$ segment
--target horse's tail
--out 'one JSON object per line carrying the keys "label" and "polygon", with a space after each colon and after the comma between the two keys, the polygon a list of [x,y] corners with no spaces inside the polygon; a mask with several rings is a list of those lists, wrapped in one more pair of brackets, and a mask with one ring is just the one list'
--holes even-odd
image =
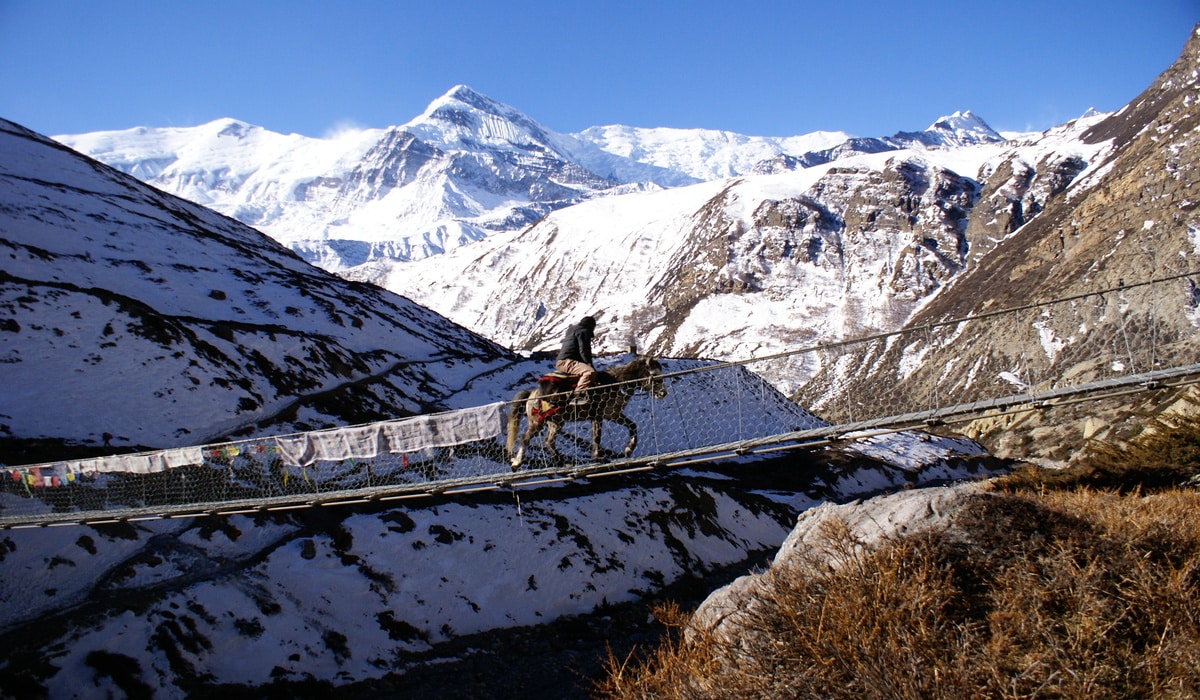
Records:
{"label": "horse's tail", "polygon": [[520,425],[521,416],[524,411],[526,402],[532,393],[530,390],[522,390],[516,394],[510,405],[507,426],[506,446],[507,452],[510,456],[513,454]]}

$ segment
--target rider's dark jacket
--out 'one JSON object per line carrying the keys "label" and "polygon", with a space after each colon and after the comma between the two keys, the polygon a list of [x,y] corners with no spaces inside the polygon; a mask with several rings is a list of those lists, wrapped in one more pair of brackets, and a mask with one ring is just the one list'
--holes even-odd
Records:
{"label": "rider's dark jacket", "polygon": [[593,335],[593,329],[581,324],[571,325],[565,333],[562,346],[555,360],[570,359],[590,365],[592,364],[592,357],[591,346]]}

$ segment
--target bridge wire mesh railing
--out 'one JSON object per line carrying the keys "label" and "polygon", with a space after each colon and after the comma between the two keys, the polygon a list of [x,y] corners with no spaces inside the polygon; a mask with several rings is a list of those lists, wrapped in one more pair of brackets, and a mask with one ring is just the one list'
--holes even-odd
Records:
{"label": "bridge wire mesh railing", "polygon": [[[1197,290],[1191,275],[1182,274],[1134,284],[936,322],[817,349],[822,369],[806,382],[800,401],[833,423],[851,422],[865,415],[897,415],[901,409],[930,410],[952,403],[963,404],[1022,394],[1036,401],[1039,394],[1080,386],[1098,386],[1125,378],[1190,366],[1200,359],[1196,333],[1199,322]],[[851,381],[871,392],[848,392],[842,388]]]}
{"label": "bridge wire mesh railing", "polygon": [[[532,441],[520,470],[513,472],[505,446],[505,418],[516,404],[509,402],[350,427],[134,454],[3,468],[0,481],[0,528],[250,512],[403,498],[544,483],[829,442],[856,433],[888,432],[1026,406],[1134,391],[1165,384],[1197,381],[1200,376],[1199,293],[1189,273],[850,339],[739,361],[661,360],[665,398],[650,398],[643,379],[630,382],[624,414],[638,426],[639,446],[628,459],[623,454],[627,431],[615,422],[604,423],[601,460],[592,460],[590,423],[567,422],[557,442],[561,456],[555,459],[543,448],[544,431]],[[796,386],[791,398],[776,388]]]}

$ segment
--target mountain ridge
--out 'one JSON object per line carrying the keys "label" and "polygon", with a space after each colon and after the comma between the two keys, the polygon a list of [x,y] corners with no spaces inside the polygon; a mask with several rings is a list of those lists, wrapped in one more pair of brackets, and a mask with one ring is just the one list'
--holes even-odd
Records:
{"label": "mountain ridge", "polygon": [[[997,237],[959,278],[915,313],[909,323],[919,325],[950,318],[964,318],[986,309],[1016,307],[1034,300],[1083,297],[1098,289],[1119,289],[1126,283],[1190,273],[1200,247],[1200,221],[1196,214],[1200,161],[1200,110],[1200,24],[1190,34],[1178,60],[1124,108],[1112,114],[1078,120],[1083,129],[1076,141],[1090,147],[1102,146],[1085,170],[1068,154],[1042,154],[1036,159],[1009,158],[998,163],[999,180],[983,195],[1007,212],[1009,233]],[[952,391],[966,401],[972,397],[972,373],[996,372],[1017,367],[1036,375],[1086,377],[1097,375],[1094,357],[1105,356],[1105,337],[1127,334],[1126,326],[1138,329],[1130,343],[1151,342],[1158,366],[1193,363],[1197,322],[1195,282],[1184,278],[1156,298],[1125,298],[1120,327],[1111,328],[1102,316],[1083,325],[1065,312],[1060,319],[1047,311],[1033,336],[1010,320],[956,335],[952,344],[938,334],[903,351],[894,348],[872,362],[872,370],[850,378],[828,367],[796,398],[804,405],[833,383],[850,392],[870,392],[895,385],[896,369],[906,353],[923,353],[923,366],[900,383],[908,392]],[[1000,456],[1018,454],[1057,463],[1077,458],[1088,441],[1120,439],[1139,427],[1146,416],[1165,411],[1187,411],[1187,392],[1168,391],[1132,406],[1120,399],[1052,419],[1035,415],[975,422],[965,432],[986,442]],[[1011,338],[1004,351],[993,352],[986,367],[949,369],[953,357],[987,343],[990,337]],[[1044,444],[1031,446],[1022,441],[1017,426],[1044,436]],[[1035,207],[1026,207],[1025,196],[1039,188],[1049,195]],[[1036,170],[1051,176],[1041,187],[1029,171]],[[1038,389],[1046,382],[1029,381]]]}
{"label": "mountain ridge", "polygon": [[[707,130],[596,127],[572,134],[555,133],[520,111],[459,84],[431,102],[422,114],[399,126],[343,132],[326,139],[278,134],[229,118],[190,128],[152,129],[147,127],[55,137],[64,143],[165,190],[208,206],[256,227],[328,270],[337,271],[378,259],[402,262],[438,254],[494,233],[521,229],[553,210],[608,193],[679,186],[748,172],[756,163],[792,151],[828,150],[848,137],[836,131],[781,138],[757,137]],[[946,141],[948,130],[937,125],[956,116],[937,120],[929,130],[880,140],[881,148]],[[974,140],[1001,139],[980,120],[976,120]]]}
{"label": "mountain ridge", "polygon": [[[380,263],[342,274],[376,283],[417,300],[505,345],[518,350],[549,350],[566,325],[584,313],[600,313],[599,341],[604,348],[619,349],[633,342],[645,351],[666,356],[700,356],[729,361],[894,329],[978,257],[1096,165],[1109,145],[1083,143],[1079,136],[1102,116],[1092,116],[1021,143],[997,142],[946,149],[913,148],[853,154],[808,166],[658,191],[604,197],[554,212],[521,232],[501,234],[438,258],[394,266]],[[804,381],[786,366],[769,376],[786,392]],[[1008,163],[1021,163],[1024,181],[1013,197],[993,195],[1013,187]],[[1058,182],[1051,176],[1061,163],[1071,163]]]}
{"label": "mountain ridge", "polygon": [[[0,199],[0,246],[7,252],[0,260],[0,375],[7,390],[0,397],[0,438],[99,441],[104,432],[127,444],[162,447],[203,442],[266,421],[278,430],[429,411],[454,391],[423,374],[436,365],[449,367],[465,358],[479,363],[479,371],[515,358],[499,347],[408,300],[370,286],[347,281],[313,267],[276,242],[244,224],[158,190],[10,122],[0,121],[0,177],[7,185]],[[305,398],[371,381],[378,393],[360,390],[360,407],[344,406],[329,413],[305,404]]]}

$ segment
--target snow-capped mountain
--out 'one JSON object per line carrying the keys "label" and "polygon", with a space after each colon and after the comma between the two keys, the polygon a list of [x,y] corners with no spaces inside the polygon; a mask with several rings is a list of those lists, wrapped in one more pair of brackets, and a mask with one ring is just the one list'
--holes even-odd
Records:
{"label": "snow-capped mountain", "polygon": [[[286,137],[227,121],[186,130],[137,130],[58,137],[64,142],[172,192],[194,198],[273,234],[309,260],[410,297],[514,350],[549,349],[567,323],[587,309],[605,311],[607,351],[623,350],[631,342],[659,354],[739,359],[760,350],[896,327],[920,301],[964,267],[971,235],[965,224],[983,185],[977,170],[1004,150],[1005,140],[970,111],[943,117],[924,130],[869,140],[829,131],[788,138],[752,137],[710,130],[595,127],[573,135],[555,134],[518,111],[459,85],[405,126],[321,140]],[[399,243],[395,234],[416,221],[422,232]],[[716,319],[724,333],[694,321]]]}
{"label": "snow-capped mountain", "polygon": [[935,148],[939,147],[948,148],[977,145],[1005,140],[999,133],[995,131],[979,117],[968,110],[964,112],[957,112],[936,121],[925,130],[920,132],[899,132],[889,140],[899,147],[904,147],[913,144],[921,144],[927,147]]}
{"label": "snow-capped mountain", "polygon": [[804,154],[828,149],[848,140],[850,136],[842,132],[819,131],[793,137],[773,137],[751,136],[720,130],[665,128],[648,128],[619,125],[590,127],[573,135],[584,141],[594,144],[605,152],[624,157],[634,161],[652,164],[690,177],[697,181],[708,181],[738,176],[749,171],[761,162],[788,154]]}
{"label": "snow-capped mountain", "polygon": [[326,270],[337,271],[374,260],[404,262],[437,254],[495,233],[519,230],[557,209],[600,195],[683,185],[742,174],[780,157],[807,163],[826,162],[839,147],[893,149],[915,145],[940,147],[1002,140],[984,122],[968,114],[943,118],[925,131],[876,140],[852,140],[841,132],[820,132],[794,137],[755,137],[704,129],[650,129],[619,126],[594,127],[572,135],[553,132],[519,111],[460,85],[433,101],[423,113],[402,126],[342,133],[323,139],[278,134],[228,118],[192,128],[147,128],[58,136],[61,142],[158,187],[252,225]]}
{"label": "snow-capped mountain", "polygon": [[[1015,308],[1034,300],[1075,299],[1081,314],[1066,306],[1045,309],[1032,327],[1015,317],[937,332],[904,347],[892,346],[860,365],[861,354],[845,361],[852,373],[830,366],[806,385],[798,400],[808,407],[828,386],[865,396],[896,385],[915,396],[949,392],[967,402],[983,390],[977,377],[993,377],[1017,367],[1032,385],[1037,377],[1097,377],[1099,358],[1108,356],[1118,369],[1137,371],[1192,364],[1200,357],[1197,284],[1193,276],[1200,258],[1200,218],[1196,211],[1200,161],[1200,26],[1194,29],[1178,60],[1126,107],[1110,115],[1092,115],[1003,154],[983,169],[983,189],[966,225],[972,253],[964,271],[911,317],[913,327],[974,315],[985,309]],[[1010,419],[969,425],[967,433],[986,438],[995,452],[1064,461],[1073,458],[1087,438],[1115,440],[1137,428],[1143,415],[1157,413],[1174,402],[1189,403],[1174,391],[1165,391],[1137,406],[1120,399],[1048,418],[1036,414],[1019,419],[1026,430],[1037,430],[1040,437],[1032,446]],[[1184,276],[1147,294],[1121,293],[1113,302],[1120,314],[1106,314],[1104,303],[1087,295],[1101,289],[1122,289],[1126,284]],[[992,351],[980,364],[955,363],[996,338],[1004,339],[1004,348]]]}
{"label": "snow-capped mountain", "polygon": [[[119,443],[161,447],[200,443],[237,431],[323,426],[425,412],[438,406],[473,376],[515,359],[501,348],[414,303],[371,286],[352,283],[310,266],[274,241],[243,224],[153,188],[9,122],[0,122],[0,248],[0,438],[100,444],[102,433],[111,433]],[[27,462],[7,453],[0,461],[12,465]]]}
{"label": "snow-capped mountain", "polygon": [[605,153],[585,142],[548,131],[528,117],[460,85],[430,104],[424,113],[403,126],[348,132],[322,139],[278,134],[228,118],[191,128],[139,129],[58,137],[61,142],[158,187],[252,225],[324,268],[336,270],[374,259],[409,260],[441,252],[496,232],[521,228],[551,211],[628,182],[669,186],[692,180],[680,174]]}
{"label": "snow-capped mountain", "polygon": [[[380,262],[346,273],[409,296],[506,346],[524,350],[549,350],[567,325],[585,312],[601,316],[600,343],[613,351],[634,343],[652,354],[736,360],[898,328],[911,313],[967,267],[971,260],[1034,214],[1107,151],[1107,143],[1084,143],[1080,136],[1102,117],[1094,116],[1022,143],[1004,141],[945,148],[910,147],[856,155],[770,175],[749,175],[660,191],[612,195],[557,211],[523,231],[497,235],[436,259],[395,266]],[[782,368],[770,378],[786,392],[799,387],[806,377],[800,368]],[[1010,182],[1014,162],[1022,169],[1022,184]]]}
{"label": "snow-capped mountain", "polygon": [[951,149],[997,143],[1022,136],[1018,134],[1011,135],[1008,139],[996,132],[979,117],[969,111],[955,113],[937,120],[924,131],[916,132],[899,132],[890,137],[872,138],[846,138],[826,148],[804,152],[800,155],[793,155],[789,152],[761,161],[748,171],[755,174],[770,174],[825,164],[839,159],[852,156],[910,149]]}
{"label": "snow-capped mountain", "polygon": [[[732,359],[897,327],[932,293],[1074,181],[1104,150],[1103,144],[1082,144],[1077,137],[1098,115],[1023,141],[1007,141],[970,111],[939,118],[925,130],[878,138],[852,138],[837,131],[774,139],[703,130],[595,127],[573,135],[555,134],[516,110],[459,85],[402,128],[346,135],[374,155],[351,151],[319,178],[314,169],[284,177],[265,168],[213,189],[237,195],[288,190],[262,183],[285,178],[304,201],[271,205],[281,218],[262,222],[208,192],[196,196],[271,233],[286,224],[292,249],[348,278],[380,284],[515,350],[550,350],[567,324],[585,312],[603,312],[605,350],[618,351],[631,344],[662,355]],[[137,153],[185,153],[188,133],[172,132],[173,145],[143,147],[168,131],[135,130],[65,137],[63,141],[176,193],[202,178],[180,179],[179,172],[222,173],[238,149],[227,139],[218,158],[176,161],[157,172],[142,164],[169,160]],[[288,211],[315,217],[312,196],[328,193],[326,212],[340,214],[317,235],[300,234],[307,224]],[[393,244],[403,221],[439,220],[437,234],[420,233],[424,248]],[[515,201],[539,189],[531,178],[541,178],[555,203],[522,205],[529,216],[513,216]],[[811,369],[783,368],[772,377],[786,392],[799,387]],[[458,245],[447,244],[445,232],[464,222],[461,213],[500,224],[459,230]],[[333,140],[293,143],[293,162],[316,161],[300,155],[319,145],[333,153]],[[1002,178],[1017,198],[980,196]],[[565,178],[578,186],[569,193],[560,188]],[[284,138],[251,128],[263,140]],[[352,176],[343,172],[357,157]]]}

